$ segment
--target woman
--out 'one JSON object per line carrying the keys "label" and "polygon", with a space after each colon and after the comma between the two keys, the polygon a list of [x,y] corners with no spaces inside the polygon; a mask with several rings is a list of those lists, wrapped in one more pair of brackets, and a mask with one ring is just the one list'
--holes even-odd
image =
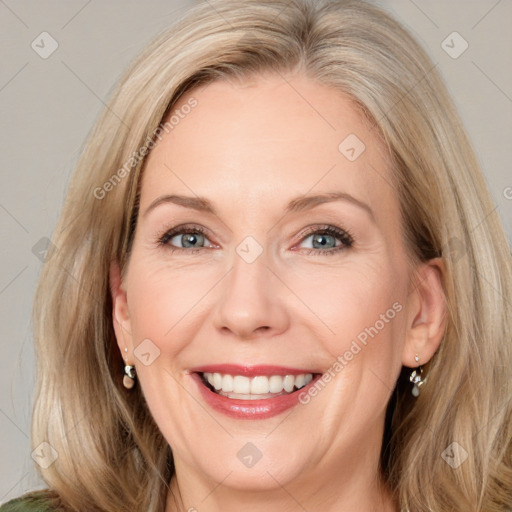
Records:
{"label": "woman", "polygon": [[39,371],[32,434],[48,489],[14,500],[0,510],[128,511],[309,510],[339,511],[504,511],[512,508],[510,333],[512,276],[509,247],[466,135],[435,67],[412,37],[384,12],[361,1],[220,1],[203,3],[151,44],[128,70],[89,139],[74,176],[37,292],[34,314]]}

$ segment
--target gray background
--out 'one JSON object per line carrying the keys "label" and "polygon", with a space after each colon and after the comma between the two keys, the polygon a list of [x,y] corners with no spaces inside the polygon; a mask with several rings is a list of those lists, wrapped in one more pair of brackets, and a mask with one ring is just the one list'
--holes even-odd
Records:
{"label": "gray background", "polygon": [[[29,316],[34,288],[42,264],[37,255],[43,237],[51,237],[70,176],[84,141],[114,84],[129,62],[156,33],[168,26],[185,7],[198,2],[188,0],[114,1],[82,0],[54,1],[0,0],[0,37],[1,41],[0,100],[2,134],[0,138],[1,177],[0,204],[1,245],[0,302],[1,313],[0,408],[0,503],[31,489],[44,487],[32,461],[29,437],[35,366]],[[512,237],[512,73],[512,0],[382,0],[377,2],[388,9],[409,28],[426,48],[444,76],[470,134],[486,176],[498,212],[504,223],[510,241]],[[463,54],[454,59],[443,49],[442,42],[456,30],[470,45]],[[58,43],[58,49],[45,60],[30,46],[46,30]],[[447,42],[453,54],[461,49],[463,41],[452,36]],[[50,47],[46,38],[45,49]]]}

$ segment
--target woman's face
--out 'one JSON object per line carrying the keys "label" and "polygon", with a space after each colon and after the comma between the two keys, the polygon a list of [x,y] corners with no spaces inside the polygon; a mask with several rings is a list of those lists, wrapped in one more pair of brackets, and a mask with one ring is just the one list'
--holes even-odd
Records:
{"label": "woman's face", "polygon": [[[401,234],[398,195],[392,183],[389,161],[371,126],[341,93],[300,76],[284,78],[269,75],[241,84],[219,81],[183,96],[175,109],[181,113],[148,156],[142,182],[140,208],[129,266],[115,297],[116,332],[121,351],[126,346],[151,412],[174,453],[178,474],[199,475],[208,490],[217,482],[239,489],[310,488],[330,474],[347,479],[376,474],[386,407],[402,364],[414,365],[412,348],[408,344],[409,329],[417,312],[417,301],[411,301],[411,272]],[[203,383],[209,376],[214,386]],[[180,108],[188,102],[195,108]]]}

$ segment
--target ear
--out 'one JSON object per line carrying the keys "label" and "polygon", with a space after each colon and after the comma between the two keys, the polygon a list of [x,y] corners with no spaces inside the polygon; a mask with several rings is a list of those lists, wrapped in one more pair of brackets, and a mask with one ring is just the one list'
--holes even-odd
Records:
{"label": "ear", "polygon": [[[112,320],[118,346],[121,352],[122,358],[128,357],[128,363],[130,363],[130,357],[133,352],[133,346],[131,332],[130,318],[127,301],[127,293],[123,286],[121,274],[119,266],[117,262],[112,262],[110,266],[109,278],[112,301]],[[126,347],[128,350],[124,351]]]}
{"label": "ear", "polygon": [[[406,339],[402,356],[402,364],[407,367],[414,368],[426,363],[430,360],[438,348],[444,335],[446,323],[446,305],[443,284],[443,280],[445,273],[444,263],[441,258],[435,258],[419,265],[415,272],[412,284],[413,288],[410,292],[408,310]],[[419,357],[419,362],[415,361],[416,353]]]}

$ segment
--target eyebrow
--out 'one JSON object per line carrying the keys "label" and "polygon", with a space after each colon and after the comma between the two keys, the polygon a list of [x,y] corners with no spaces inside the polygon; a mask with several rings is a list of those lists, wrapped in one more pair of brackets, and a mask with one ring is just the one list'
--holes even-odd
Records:
{"label": "eyebrow", "polygon": [[[285,210],[285,214],[305,211],[311,209],[319,205],[336,201],[346,201],[351,203],[366,211],[374,222],[375,216],[373,211],[369,205],[345,192],[331,192],[322,194],[304,196],[293,199],[289,202]],[[212,214],[216,216],[218,215],[215,208],[211,202],[204,198],[179,195],[164,195],[157,198],[148,206],[143,214],[143,217],[147,216],[150,211],[162,204],[173,204],[203,212]]]}

